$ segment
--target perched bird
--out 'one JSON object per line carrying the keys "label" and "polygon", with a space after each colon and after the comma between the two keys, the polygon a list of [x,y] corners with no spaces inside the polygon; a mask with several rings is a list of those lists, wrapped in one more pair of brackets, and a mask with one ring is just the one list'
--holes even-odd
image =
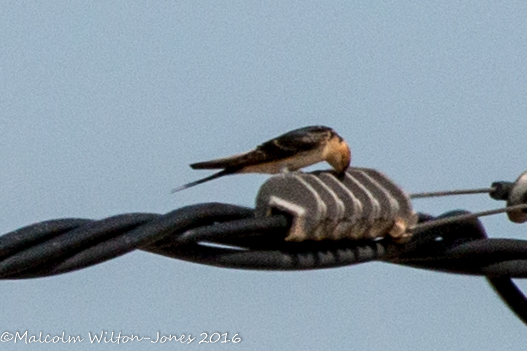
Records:
{"label": "perched bird", "polygon": [[310,126],[291,131],[268,141],[258,146],[253,150],[233,156],[191,164],[190,167],[194,169],[223,169],[215,174],[173,189],[172,193],[227,175],[241,173],[267,173],[272,174],[297,170],[322,161],[327,161],[335,170],[339,174],[343,174],[349,166],[351,158],[351,152],[347,143],[333,129],[323,126]]}

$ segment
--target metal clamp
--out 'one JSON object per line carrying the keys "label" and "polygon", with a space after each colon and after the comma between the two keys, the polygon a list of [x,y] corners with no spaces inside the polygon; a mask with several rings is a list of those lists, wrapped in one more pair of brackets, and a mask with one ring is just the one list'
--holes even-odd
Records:
{"label": "metal clamp", "polygon": [[292,226],[286,239],[287,241],[356,239],[374,239],[389,236],[398,242],[407,241],[412,235],[407,229],[417,224],[417,216],[413,209],[408,195],[383,174],[373,169],[352,167],[348,169],[344,176],[340,177],[330,171],[321,171],[309,173],[284,173],[273,177],[263,184],[258,193],[256,203],[256,215],[261,217],[270,215],[276,211],[285,212],[292,216]]}

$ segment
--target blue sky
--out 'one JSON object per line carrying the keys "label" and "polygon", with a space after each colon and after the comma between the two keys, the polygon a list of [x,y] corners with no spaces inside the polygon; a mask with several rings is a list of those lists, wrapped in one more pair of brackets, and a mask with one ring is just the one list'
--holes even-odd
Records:
{"label": "blue sky", "polygon": [[[278,1],[81,2],[44,3],[6,1],[0,9],[0,150],[1,234],[41,220],[71,217],[96,219],[127,212],[166,212],[190,204],[214,201],[251,206],[266,175],[245,175],[227,177],[172,195],[171,188],[210,174],[190,169],[187,164],[246,151],[259,143],[294,128],[317,124],[329,125],[347,139],[353,151],[353,165],[380,169],[409,192],[489,186],[495,180],[513,180],[526,169],[527,87],[527,4],[521,1],[410,2]],[[27,331],[31,333],[82,335],[104,331],[155,337],[158,331],[165,334],[237,333],[244,339],[240,344],[208,345],[211,349],[284,350],[456,350],[523,350],[527,341],[525,327],[504,305],[482,278],[439,273],[379,263],[308,272],[258,272],[222,269],[173,260],[141,251],[87,269],[55,277],[0,283],[3,308],[0,331]],[[503,206],[483,195],[414,202],[416,210],[437,215],[452,209],[482,210]],[[77,345],[38,345],[41,350],[101,349],[153,350],[206,347],[195,342],[187,346],[140,343],[97,346],[85,342]],[[490,237],[525,238],[525,226],[510,223],[503,214],[482,220]],[[24,349],[28,347],[4,342],[2,349]]]}

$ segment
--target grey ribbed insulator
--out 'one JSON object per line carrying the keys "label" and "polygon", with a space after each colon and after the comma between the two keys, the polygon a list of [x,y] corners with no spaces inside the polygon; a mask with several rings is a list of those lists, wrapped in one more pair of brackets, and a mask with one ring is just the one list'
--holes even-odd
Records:
{"label": "grey ribbed insulator", "polygon": [[338,240],[343,238],[354,239],[372,239],[390,236],[399,242],[409,239],[411,235],[406,229],[417,223],[417,218],[407,194],[384,175],[377,170],[365,168],[349,168],[344,176],[338,176],[333,172],[327,171],[308,173],[297,172],[280,174],[271,178],[261,187],[256,200],[256,216],[268,216],[276,211],[287,213],[292,216],[292,226],[285,240],[292,241],[317,240],[329,239]]}

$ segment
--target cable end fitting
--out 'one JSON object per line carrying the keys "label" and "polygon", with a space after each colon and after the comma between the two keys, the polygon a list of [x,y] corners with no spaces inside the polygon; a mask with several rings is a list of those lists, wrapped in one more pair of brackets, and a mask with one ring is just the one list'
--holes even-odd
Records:
{"label": "cable end fitting", "polygon": [[494,190],[492,190],[489,194],[492,199],[497,200],[505,201],[509,199],[509,195],[514,185],[514,183],[506,181],[496,181],[498,182],[493,182],[491,186]]}

